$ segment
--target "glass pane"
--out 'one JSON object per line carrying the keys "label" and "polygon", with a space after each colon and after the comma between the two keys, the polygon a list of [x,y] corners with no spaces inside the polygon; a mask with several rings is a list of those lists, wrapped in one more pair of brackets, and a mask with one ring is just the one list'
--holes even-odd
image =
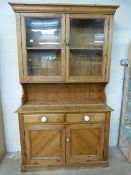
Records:
{"label": "glass pane", "polygon": [[61,50],[56,50],[52,49],[54,50],[38,50],[28,51],[28,75],[31,76],[57,76],[61,75],[61,69],[60,65],[61,59],[60,61]]}
{"label": "glass pane", "polygon": [[69,59],[70,67],[70,71],[69,72],[70,76],[101,76],[102,74],[103,51],[104,39],[104,19],[71,19],[70,24],[70,61]]}
{"label": "glass pane", "polygon": [[25,19],[26,29],[26,36],[27,56],[27,65],[28,71],[27,71],[29,76],[60,76],[61,74],[61,25],[61,20],[59,17],[58,19],[52,18],[34,18],[28,17]]}
{"label": "glass pane", "polygon": [[70,55],[70,75],[73,76],[92,76],[101,75],[102,73],[102,51],[96,51],[80,50],[71,50]]}
{"label": "glass pane", "polygon": [[47,18],[33,18],[27,17],[26,20],[26,35],[27,47],[34,47],[51,48],[49,49],[56,48],[60,48],[61,44],[61,19]]}

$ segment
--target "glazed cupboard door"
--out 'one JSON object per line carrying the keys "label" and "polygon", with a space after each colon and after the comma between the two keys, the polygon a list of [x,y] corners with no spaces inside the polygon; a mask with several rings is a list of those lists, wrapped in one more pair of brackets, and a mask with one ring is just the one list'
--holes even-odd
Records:
{"label": "glazed cupboard door", "polygon": [[89,16],[84,14],[67,14],[66,17],[66,59],[67,73],[66,77],[67,81],[72,82],[102,82],[106,81],[106,67],[107,55],[107,51],[108,29],[108,23],[109,21],[108,16],[100,15],[93,15]]}
{"label": "glazed cupboard door", "polygon": [[64,126],[60,125],[49,125],[25,124],[25,138],[26,148],[27,164],[50,165],[61,164],[65,162],[65,133]]}
{"label": "glazed cupboard door", "polygon": [[103,160],[103,156],[104,134],[104,124],[71,124],[73,125],[68,125],[66,129],[66,162],[69,163],[82,163],[82,162]]}
{"label": "glazed cupboard door", "polygon": [[23,72],[24,82],[57,82],[64,81],[65,79],[65,48],[64,44],[65,26],[65,15],[61,14],[57,14],[45,13],[41,14],[36,13],[38,14],[22,14],[21,20],[22,26],[22,38],[23,68]]}

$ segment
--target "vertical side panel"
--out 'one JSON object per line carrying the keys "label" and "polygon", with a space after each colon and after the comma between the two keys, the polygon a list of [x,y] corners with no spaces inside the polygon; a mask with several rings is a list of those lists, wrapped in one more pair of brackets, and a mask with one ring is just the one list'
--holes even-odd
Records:
{"label": "vertical side panel", "polygon": [[103,59],[104,57],[103,62],[103,74],[102,74],[104,79],[106,79],[106,76],[108,76],[106,72],[107,67],[109,66],[110,67],[107,60],[109,59],[110,61],[110,57],[108,57],[108,43],[109,45],[108,41],[109,37],[108,39],[109,27],[109,23],[110,19],[109,21],[109,16],[106,16],[105,18],[104,33],[104,39],[103,54]]}
{"label": "vertical side panel", "polygon": [[22,56],[23,58],[22,53],[22,43],[21,28],[21,17],[19,13],[16,13],[16,21],[17,35],[17,40],[18,54],[19,69],[19,74],[20,82],[24,81],[23,80],[23,61],[22,58],[23,60]]}
{"label": "vertical side panel", "polygon": [[111,56],[112,42],[113,27],[113,23],[114,19],[113,15],[110,15],[109,20],[109,22],[108,31],[109,29],[108,34],[108,44],[107,53],[107,57],[106,66],[107,64],[106,71],[106,81],[109,81],[110,68],[111,60]]}

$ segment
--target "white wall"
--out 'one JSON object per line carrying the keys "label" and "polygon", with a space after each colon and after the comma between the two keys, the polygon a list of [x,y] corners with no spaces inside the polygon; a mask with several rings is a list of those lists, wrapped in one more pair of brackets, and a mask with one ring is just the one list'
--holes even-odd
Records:
{"label": "white wall", "polygon": [[[7,151],[16,151],[20,150],[19,133],[17,115],[14,111],[20,106],[20,103],[22,92],[20,84],[19,86],[18,67],[17,45],[16,43],[16,32],[15,15],[13,11],[9,5],[7,0],[0,0],[0,56],[1,86],[1,90],[3,106],[3,110],[5,130],[6,143]],[[117,143],[119,125],[120,113],[121,101],[122,87],[122,83],[123,69],[120,65],[120,60],[128,57],[128,48],[129,42],[131,38],[131,1],[129,0],[71,0],[67,0],[63,2],[64,3],[84,3],[89,4],[87,3],[119,4],[120,6],[115,16],[114,27],[113,43],[112,54],[111,73],[109,85],[108,85],[106,90],[107,94],[108,104],[115,110],[112,112],[111,123],[110,142],[110,146],[115,146]],[[55,0],[35,1],[36,0],[28,1],[29,2],[39,2],[43,3],[43,2],[47,3],[52,2],[62,3],[60,0],[54,1]],[[24,2],[23,0],[19,0],[16,2]],[[13,2],[12,0],[9,2]]]}

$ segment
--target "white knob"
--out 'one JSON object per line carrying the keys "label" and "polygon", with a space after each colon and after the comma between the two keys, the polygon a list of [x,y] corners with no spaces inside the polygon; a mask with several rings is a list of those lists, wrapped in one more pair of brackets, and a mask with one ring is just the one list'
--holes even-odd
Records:
{"label": "white knob", "polygon": [[84,121],[89,121],[90,119],[90,117],[86,115],[84,117]]}
{"label": "white knob", "polygon": [[46,116],[42,116],[41,118],[41,122],[45,123],[47,120]]}
{"label": "white knob", "polygon": [[67,138],[66,141],[69,142],[70,140],[70,138]]}

